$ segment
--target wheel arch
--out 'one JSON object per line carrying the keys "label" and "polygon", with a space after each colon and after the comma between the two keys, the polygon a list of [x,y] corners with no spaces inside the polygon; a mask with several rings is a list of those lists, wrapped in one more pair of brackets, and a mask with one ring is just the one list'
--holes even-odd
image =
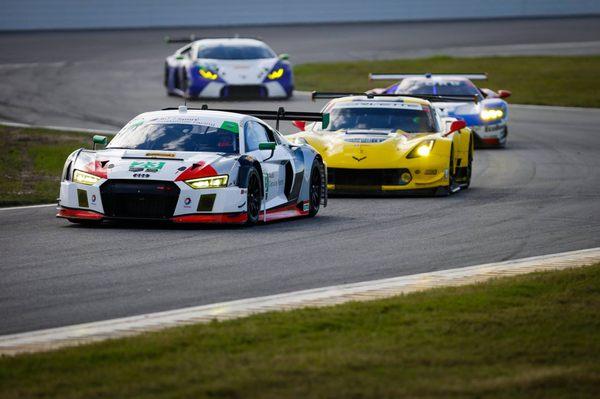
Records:
{"label": "wheel arch", "polygon": [[258,171],[261,191],[261,197],[265,198],[264,197],[264,182],[262,168],[260,162],[256,159],[252,157],[247,155],[242,155],[238,160],[240,167],[238,172],[237,183],[238,187],[243,188],[247,188],[248,182],[248,176],[251,169],[253,167]]}

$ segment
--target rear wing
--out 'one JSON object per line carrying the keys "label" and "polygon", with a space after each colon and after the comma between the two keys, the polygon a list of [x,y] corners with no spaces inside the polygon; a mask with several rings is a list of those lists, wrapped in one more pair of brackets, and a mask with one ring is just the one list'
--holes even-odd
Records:
{"label": "rear wing", "polygon": [[370,99],[390,97],[410,97],[424,99],[433,102],[473,102],[477,103],[479,100],[478,96],[444,95],[411,94],[387,94],[361,93],[327,92],[319,92],[313,91],[310,98],[314,101],[317,99],[330,99],[353,96],[364,96]]}
{"label": "rear wing", "polygon": [[[279,130],[279,121],[289,121],[300,120],[310,122],[321,122],[325,125],[327,124],[324,120],[323,114],[315,112],[287,111],[282,107],[279,107],[277,111],[259,110],[235,109],[225,109],[209,108],[207,104],[203,104],[201,108],[186,108],[190,110],[206,110],[226,112],[236,113],[255,117],[264,120],[276,120],[276,129]],[[164,110],[177,110],[180,108],[174,107],[167,108],[162,109]]]}
{"label": "rear wing", "polygon": [[241,36],[237,34],[233,36],[229,37],[201,37],[194,35],[196,34],[192,34],[188,36],[178,37],[165,36],[163,40],[167,43],[189,43],[193,42],[197,40],[206,39],[218,39],[237,38],[247,39],[264,40],[258,36],[254,37],[250,36]]}
{"label": "rear wing", "polygon": [[445,77],[449,78],[456,77],[464,78],[472,80],[487,80],[487,73],[434,73],[436,74],[428,73],[423,74],[413,73],[369,73],[369,80],[401,80],[406,78],[421,77],[429,78],[436,77]]}

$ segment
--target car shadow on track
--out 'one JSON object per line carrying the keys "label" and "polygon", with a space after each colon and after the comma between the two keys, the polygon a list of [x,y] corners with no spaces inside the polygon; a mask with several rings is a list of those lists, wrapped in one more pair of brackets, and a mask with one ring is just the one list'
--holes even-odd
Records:
{"label": "car shadow on track", "polygon": [[313,218],[300,217],[268,221],[265,223],[260,222],[253,226],[233,224],[180,224],[158,221],[106,221],[96,224],[80,224],[72,223],[63,225],[62,228],[92,230],[96,229],[107,230],[150,230],[173,231],[259,231],[267,229],[271,226],[289,226],[293,228],[296,226],[304,228],[311,226],[317,228],[324,223],[331,223],[333,219],[340,219],[340,216],[323,215],[319,215]]}

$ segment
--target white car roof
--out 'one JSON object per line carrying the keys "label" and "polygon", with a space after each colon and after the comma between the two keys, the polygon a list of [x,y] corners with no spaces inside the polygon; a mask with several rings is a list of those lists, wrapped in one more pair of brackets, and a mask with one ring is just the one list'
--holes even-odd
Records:
{"label": "white car roof", "polygon": [[256,39],[246,38],[212,38],[210,39],[201,39],[194,42],[194,45],[198,46],[209,45],[232,45],[236,46],[241,45],[255,46],[268,47],[265,43],[261,41]]}
{"label": "white car roof", "polygon": [[422,76],[408,77],[401,80],[405,80],[430,81],[470,81],[470,79],[460,76],[453,76],[447,75],[449,76],[434,76],[428,77]]}
{"label": "white car roof", "polygon": [[155,120],[159,121],[166,118],[171,123],[176,123],[180,121],[183,123],[193,123],[195,122],[201,124],[202,121],[222,122],[226,121],[235,122],[239,124],[249,119],[257,119],[247,115],[230,112],[207,110],[199,110],[187,109],[184,113],[178,109],[172,110],[164,110],[147,112],[137,116],[134,120],[139,119],[149,122]]}

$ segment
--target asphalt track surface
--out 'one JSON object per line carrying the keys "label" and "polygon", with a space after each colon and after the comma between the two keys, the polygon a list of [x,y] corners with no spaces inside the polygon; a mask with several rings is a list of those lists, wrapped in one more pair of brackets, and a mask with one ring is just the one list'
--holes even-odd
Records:
{"label": "asphalt track surface", "polygon": [[[108,225],[98,228],[86,228],[53,218],[53,207],[0,210],[0,335],[237,299],[410,274],[600,246],[600,110],[589,110],[535,107],[513,107],[508,149],[476,151],[472,189],[447,198],[335,198],[315,218],[280,222],[248,228],[214,227],[210,228],[146,225]],[[47,104],[35,121],[14,117],[16,121],[55,124],[89,123],[80,127],[115,128],[137,112],[179,102],[163,95],[159,83],[146,84],[133,72],[109,70],[97,80],[88,77],[98,96],[86,97],[65,87],[64,69],[59,68],[53,81],[33,83],[19,98],[38,102],[45,97]],[[36,59],[3,54],[14,62],[42,62],[26,66],[28,77],[35,80],[62,51],[58,49]],[[144,95],[123,94],[124,99],[102,87],[115,88],[120,82]],[[295,109],[319,108],[300,94],[292,103]],[[4,75],[10,67],[0,69],[2,86],[14,86],[13,75]],[[114,35],[108,32],[74,33],[69,43],[77,43],[77,35]],[[79,113],[91,103],[105,107],[90,114]],[[80,63],[93,66],[93,60],[68,61],[81,70]],[[503,21],[517,29],[523,21]],[[5,42],[20,35],[0,36],[0,42]],[[98,71],[112,63],[101,59]],[[0,103],[1,113],[15,109]],[[151,69],[153,78],[160,79],[154,64]],[[256,105],[272,107],[273,103],[263,102]],[[122,42],[127,43],[128,32],[124,32]],[[558,24],[558,19],[539,23]],[[560,41],[578,39],[560,36]],[[74,50],[76,58],[86,58]],[[225,106],[250,106],[238,103]],[[38,115],[35,106],[30,113]],[[101,115],[105,120],[93,119]]]}
{"label": "asphalt track surface", "polygon": [[[20,33],[0,34],[0,120],[38,124],[87,128],[116,129],[141,112],[179,104],[182,100],[165,97],[162,80],[164,58],[180,46],[164,44],[164,35],[188,35],[193,32],[200,36],[246,35],[260,36],[278,52],[290,53],[293,63],[324,61],[395,58],[445,54],[462,56],[504,54],[576,54],[580,52],[600,54],[600,17],[588,18],[431,22],[254,27],[219,29],[199,29]],[[295,100],[283,104],[300,110],[304,105]],[[271,109],[275,104],[267,102],[251,105]]]}

